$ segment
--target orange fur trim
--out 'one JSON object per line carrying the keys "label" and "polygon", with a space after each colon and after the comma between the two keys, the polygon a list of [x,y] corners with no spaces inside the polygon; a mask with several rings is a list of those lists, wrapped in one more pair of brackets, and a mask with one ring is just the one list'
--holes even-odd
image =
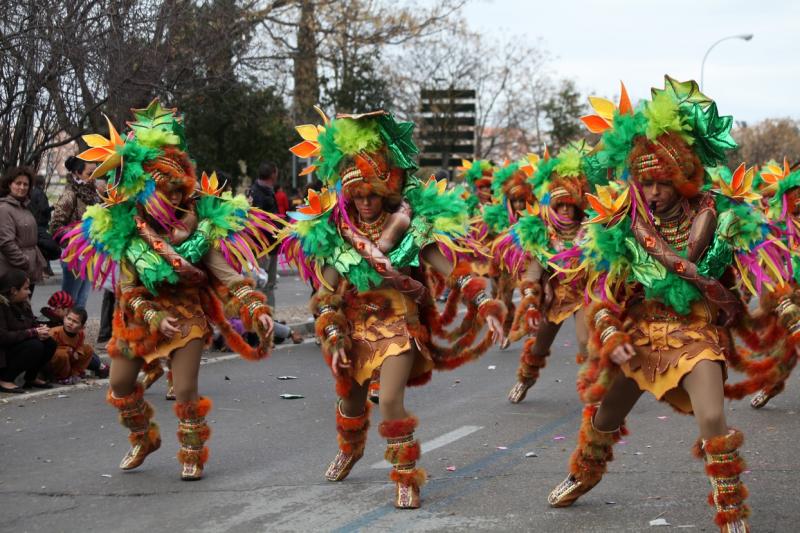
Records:
{"label": "orange fur trim", "polygon": [[345,416],[341,413],[340,404],[336,405],[336,419],[337,441],[340,449],[343,453],[350,454],[362,454],[366,443],[367,435],[370,423],[370,404],[366,403],[364,414],[356,417],[349,417]]}
{"label": "orange fur trim", "polygon": [[331,307],[337,310],[341,309],[343,301],[342,295],[335,293],[329,293],[321,291],[317,291],[311,299],[309,306],[313,316],[318,316],[320,307]]}
{"label": "orange fur trim", "polygon": [[109,387],[106,394],[106,402],[119,410],[130,409],[143,399],[144,389],[141,383],[137,382],[132,393],[122,398],[114,398],[112,389]]}
{"label": "orange fur trim", "polygon": [[427,480],[427,474],[425,470],[421,468],[415,468],[409,472],[401,472],[396,469],[393,469],[390,474],[390,479],[395,482],[400,484],[413,486],[417,488],[424,486]]}
{"label": "orange fur trim", "polygon": [[229,347],[245,359],[251,361],[255,361],[263,359],[270,355],[272,344],[272,336],[265,337],[259,328],[259,334],[260,344],[257,350],[251,347],[231,326],[225,316],[222,303],[213,290],[207,290],[200,293],[202,306],[209,319],[219,330],[228,347]]}
{"label": "orange fur trim", "polygon": [[622,428],[612,432],[601,432],[594,429],[592,422],[597,410],[597,405],[587,405],[583,410],[581,426],[579,431],[578,444],[570,459],[570,471],[573,476],[580,481],[589,484],[595,484],[600,481],[607,468],[607,463],[613,459],[613,445],[621,439],[622,433]]}
{"label": "orange fur trim", "polygon": [[478,308],[478,313],[484,320],[490,316],[495,318],[502,323],[505,321],[506,313],[506,308],[502,301],[496,300],[490,300]]}
{"label": "orange fur trim", "polygon": [[178,418],[182,420],[191,420],[205,417],[212,408],[213,404],[210,398],[206,397],[199,397],[197,401],[181,402],[177,402],[174,406],[174,411]]}
{"label": "orange fur trim", "polygon": [[428,371],[413,378],[409,378],[406,384],[407,387],[421,386],[427,384],[431,380],[432,376],[432,371]]}
{"label": "orange fur trim", "polygon": [[470,303],[474,301],[478,294],[486,290],[487,284],[486,278],[478,278],[476,277],[469,280],[463,288],[462,291],[462,297],[465,302]]}
{"label": "orange fur trim", "polygon": [[418,420],[416,416],[411,415],[405,418],[393,420],[387,420],[380,423],[378,429],[381,436],[385,438],[397,438],[406,436],[412,434],[418,425]]}
{"label": "orange fur trim", "polygon": [[704,452],[710,454],[724,454],[739,449],[742,445],[744,441],[743,433],[739,430],[734,428],[730,428],[729,433],[725,435],[719,435],[705,441],[703,448]]}
{"label": "orange fur trim", "polygon": [[465,261],[459,261],[453,269],[450,275],[450,286],[456,285],[456,281],[460,278],[472,274],[472,266],[469,262]]}

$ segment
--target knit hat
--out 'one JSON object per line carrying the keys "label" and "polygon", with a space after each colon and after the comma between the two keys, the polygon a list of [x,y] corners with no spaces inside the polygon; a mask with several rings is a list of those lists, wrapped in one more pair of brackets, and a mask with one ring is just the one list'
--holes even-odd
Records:
{"label": "knit hat", "polygon": [[70,308],[74,306],[74,301],[70,294],[65,291],[61,290],[52,294],[47,303],[50,308],[57,309]]}

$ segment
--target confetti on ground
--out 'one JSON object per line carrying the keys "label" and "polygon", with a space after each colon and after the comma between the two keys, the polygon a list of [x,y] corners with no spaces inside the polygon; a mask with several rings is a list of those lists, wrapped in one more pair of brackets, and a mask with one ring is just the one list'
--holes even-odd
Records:
{"label": "confetti on ground", "polygon": [[667,520],[663,518],[656,518],[658,519],[651,520],[649,523],[650,526],[670,526],[671,524],[667,522]]}
{"label": "confetti on ground", "polygon": [[451,471],[451,472],[456,470],[456,467],[454,466],[447,466],[446,469],[447,471]]}
{"label": "confetti on ground", "polygon": [[488,368],[488,370],[494,370],[496,369],[496,365],[490,365],[486,368]]}
{"label": "confetti on ground", "polygon": [[656,418],[660,420],[664,421],[662,420],[666,420],[670,417],[666,416],[659,416]]}
{"label": "confetti on ground", "polygon": [[625,440],[621,440],[616,444],[621,445],[626,445],[627,443],[627,441]]}
{"label": "confetti on ground", "polygon": [[525,455],[525,457],[530,458],[534,458],[539,456],[534,452],[527,452]]}
{"label": "confetti on ground", "polygon": [[506,450],[509,449],[505,446],[497,446],[496,449],[499,450]]}
{"label": "confetti on ground", "polygon": [[293,394],[289,394],[285,393],[280,395],[281,398],[290,400],[293,399],[301,399],[305,397],[303,395]]}
{"label": "confetti on ground", "polygon": [[565,440],[566,437],[564,436],[559,435],[552,438],[554,439],[552,440],[556,441]]}
{"label": "confetti on ground", "polygon": [[110,478],[113,476],[109,474],[101,474],[101,477]]}
{"label": "confetti on ground", "polygon": [[282,380],[292,380],[299,379],[295,376],[291,376],[287,375],[288,376],[279,376],[275,379]]}

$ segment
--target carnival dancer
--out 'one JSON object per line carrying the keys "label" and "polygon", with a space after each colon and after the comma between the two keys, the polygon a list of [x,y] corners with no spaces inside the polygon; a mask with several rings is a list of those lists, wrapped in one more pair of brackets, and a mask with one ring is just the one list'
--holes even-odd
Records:
{"label": "carnival dancer", "polygon": [[[520,213],[524,212],[527,205],[535,203],[531,184],[528,179],[533,175],[538,157],[533,155],[530,159],[519,162],[511,162],[500,168],[493,174],[492,189],[495,203],[483,207],[483,217],[488,229],[488,239],[493,241],[518,221]],[[513,296],[516,286],[516,282],[508,271],[502,268],[496,257],[490,263],[489,275],[493,282],[492,292],[494,297],[502,301],[508,310],[503,327],[505,339],[502,349],[507,348],[512,339],[510,335],[515,309],[513,302]]]}
{"label": "carnival dancer", "polygon": [[527,208],[513,226],[494,243],[493,255],[515,279],[521,278],[519,284],[522,299],[517,309],[511,332],[521,331],[534,336],[526,340],[521,353],[516,382],[507,396],[511,403],[520,403],[538,379],[541,369],[545,366],[553,342],[564,321],[571,316],[575,316],[579,364],[585,360],[588,336],[583,309],[584,277],[571,275],[569,271],[578,265],[581,253],[578,244],[581,234],[581,223],[584,219],[586,183],[582,163],[590,148],[584,141],[569,145],[561,150],[556,158],[545,157],[538,168],[533,181],[533,190],[538,203]]}
{"label": "carnival dancer", "polygon": [[492,239],[488,226],[483,218],[483,209],[493,203],[492,190],[492,180],[495,169],[491,162],[487,160],[478,160],[472,161],[462,160],[462,165],[458,168],[461,172],[466,188],[464,195],[464,199],[467,204],[472,225],[472,239],[482,245],[479,253],[470,258],[474,274],[481,276],[488,276],[490,266],[490,251]]}
{"label": "carnival dancer", "polygon": [[[745,380],[726,386],[726,396],[738,399],[757,391],[750,403],[751,407],[759,409],[784,390],[786,382],[797,363],[797,348],[793,339],[800,336],[800,332],[787,331],[786,326],[790,322],[786,314],[789,308],[775,308],[773,298],[759,300],[759,309],[754,313],[744,315],[744,320],[735,330],[739,337],[751,351],[740,359],[738,369],[749,374]],[[792,275],[784,288],[794,303],[800,302],[798,287],[800,283],[800,171],[792,172],[788,160],[784,158],[783,165],[772,162],[764,166],[756,178],[759,183],[766,214],[774,236],[784,243],[792,253]],[[720,169],[724,175],[726,169]]]}
{"label": "carnival dancer", "polygon": [[738,451],[743,441],[742,432],[727,425],[723,405],[727,343],[725,326],[742,313],[741,299],[728,288],[736,282],[722,275],[736,274],[745,286],[765,292],[783,281],[790,260],[779,243],[769,235],[762,214],[754,207],[751,181],[740,175],[730,182],[717,182],[718,193],[705,192],[711,181],[704,167],[719,164],[735,143],[729,132],[733,117],[719,117],[715,103],[700,92],[695,82],[679,82],[667,76],[664,90],[652,89],[652,101],[644,101],[634,110],[623,91],[617,111],[610,102],[593,102],[599,113],[589,121],[602,136],[602,148],[586,168],[590,183],[612,173],[627,180],[617,186],[599,186],[592,202],[585,246],[587,292],[596,302],[587,314],[591,337],[588,360],[579,377],[579,390],[586,405],[568,477],[551,492],[547,500],[554,507],[567,507],[600,482],[615,444],[625,432],[624,419],[645,390],[684,413],[694,413],[701,433],[693,452],[703,460],[712,488],[709,500],[716,512],[715,522],[723,532],[748,532],[747,490],[739,477],[745,467]]}
{"label": "carnival dancer", "polygon": [[[324,125],[297,127],[304,141],[291,149],[297,156],[316,160],[312,167],[327,186],[320,194],[310,190],[306,205],[289,215],[292,221],[279,236],[285,257],[319,288],[311,303],[324,355],[334,375],[338,400],[334,411],[340,449],[324,475],[331,481],[343,481],[363,454],[369,423],[368,384],[376,369],[380,369],[380,435],[387,439],[386,458],[393,466],[390,478],[396,483],[395,505],[399,508],[417,508],[420,504],[420,488],[426,480],[425,471],[416,464],[421,452],[414,432],[419,422],[404,406],[405,387],[427,383],[434,368],[449,369],[480,356],[493,341],[502,340],[503,305],[485,294],[486,280],[472,276],[468,264],[456,262],[459,253],[468,252],[469,216],[459,188],[447,192],[446,183],[432,178],[424,183],[413,176],[417,149],[412,140],[413,123],[396,121],[391,114],[379,111],[361,115],[340,115],[331,121],[323,115]],[[441,347],[433,342],[434,335],[443,336],[442,321],[427,285],[432,269],[450,279],[452,291],[463,296],[471,326],[454,346]],[[475,345],[484,322],[490,331]]]}
{"label": "carnival dancer", "polygon": [[[137,467],[161,444],[152,406],[143,399],[143,387],[136,379],[143,364],[170,358],[177,401],[174,410],[178,417],[179,460],[182,480],[200,480],[209,453],[205,444],[211,434],[205,418],[211,407],[210,399],[198,395],[198,374],[203,347],[211,340],[211,323],[220,328],[231,345],[246,359],[266,358],[271,347],[272,321],[270,307],[240,272],[257,266],[256,256],[268,250],[266,236],[275,229],[266,214],[250,207],[245,197],[221,193],[215,175],[202,177],[200,191],[196,191],[195,167],[187,155],[181,117],[155,100],[147,108],[134,110],[129,133],[121,138],[109,120],[109,139],[94,134],[83,137],[91,148],[79,155],[82,159],[98,163],[96,176],[109,175],[109,191],[104,205],[89,206],[81,222],[65,231],[63,259],[71,269],[99,286],[119,267],[122,275],[117,284],[113,334],[107,348],[112,361],[108,402],[120,411],[120,423],[129,429],[131,446],[119,466],[126,471]],[[226,315],[240,317],[248,329],[257,331],[262,342],[256,350],[248,346],[226,321]]]}

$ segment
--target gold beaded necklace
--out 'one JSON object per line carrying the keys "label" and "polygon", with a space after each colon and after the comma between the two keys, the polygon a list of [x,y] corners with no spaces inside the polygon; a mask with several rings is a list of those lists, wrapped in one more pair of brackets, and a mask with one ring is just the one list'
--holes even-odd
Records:
{"label": "gold beaded necklace", "polygon": [[385,211],[373,222],[365,222],[358,216],[357,226],[360,232],[364,234],[368,239],[374,243],[380,239],[383,228],[388,217],[388,215]]}
{"label": "gold beaded necklace", "polygon": [[661,218],[654,215],[654,224],[660,235],[674,248],[679,251],[684,250],[687,246],[691,229],[691,221],[682,205],[679,203],[674,211]]}

